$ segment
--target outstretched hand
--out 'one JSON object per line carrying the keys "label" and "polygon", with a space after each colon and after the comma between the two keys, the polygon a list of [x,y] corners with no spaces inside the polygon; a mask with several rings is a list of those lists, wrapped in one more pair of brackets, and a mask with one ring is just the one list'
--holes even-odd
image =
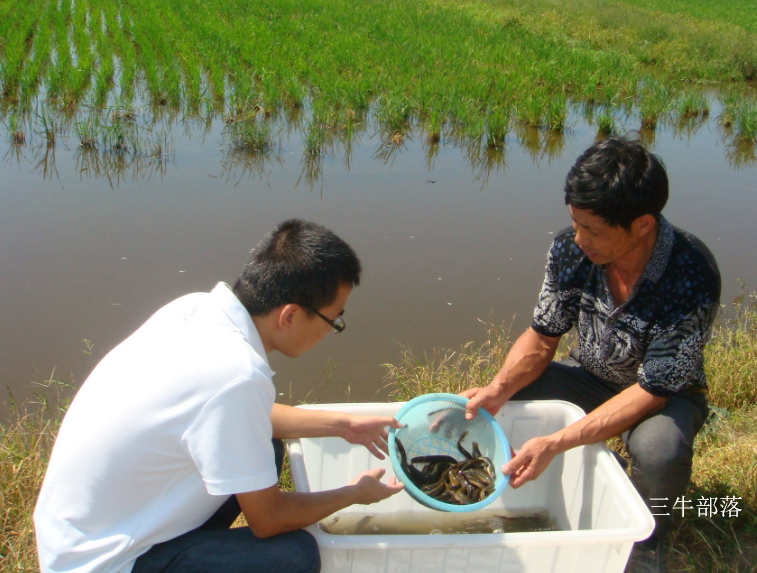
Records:
{"label": "outstretched hand", "polygon": [[510,475],[509,485],[515,489],[526,483],[537,478],[547,467],[552,460],[559,452],[552,444],[547,437],[537,437],[526,442],[512,459],[502,467],[503,475]]}
{"label": "outstretched hand", "polygon": [[388,447],[387,443],[388,437],[387,427],[401,428],[402,424],[392,417],[382,416],[350,415],[347,420],[347,424],[341,435],[341,437],[351,444],[363,445],[376,457],[382,460],[385,458],[384,453],[388,453]]}
{"label": "outstretched hand", "polygon": [[467,420],[472,420],[476,417],[478,410],[482,407],[492,415],[495,416],[507,400],[507,396],[504,395],[499,387],[492,384],[488,386],[470,389],[460,393],[460,395],[469,399],[469,401],[466,405],[466,412],[465,416]]}
{"label": "outstretched hand", "polygon": [[387,471],[381,467],[359,473],[349,485],[356,487],[358,492],[358,503],[366,505],[381,501],[403,490],[404,486],[396,480],[396,477],[392,476],[385,484],[380,481]]}

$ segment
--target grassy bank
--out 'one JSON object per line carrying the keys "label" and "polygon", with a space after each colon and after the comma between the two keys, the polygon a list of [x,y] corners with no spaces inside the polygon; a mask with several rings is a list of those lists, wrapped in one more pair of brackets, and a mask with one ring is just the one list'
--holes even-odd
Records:
{"label": "grassy bank", "polygon": [[[705,364],[709,387],[708,396],[711,412],[706,424],[696,438],[692,479],[686,495],[694,509],[686,511],[684,518],[678,515],[666,556],[666,570],[696,573],[727,572],[754,572],[757,561],[757,298],[753,293],[750,298],[736,300],[737,314],[735,319],[717,325],[707,347]],[[469,343],[457,351],[419,357],[406,350],[399,365],[389,365],[389,378],[396,387],[395,397],[403,401],[430,392],[459,392],[472,387],[488,384],[501,365],[513,338],[506,329],[493,327],[488,330],[488,340],[480,345]],[[701,497],[722,499],[727,496],[740,498],[738,517],[711,516],[698,518],[697,502]],[[622,443],[616,439],[610,441],[610,446],[622,452]],[[564,356],[567,347],[559,349]]]}
{"label": "grassy bank", "polygon": [[743,139],[756,139],[757,101],[746,83],[757,77],[757,32],[751,19],[735,8],[720,18],[715,11],[695,11],[698,2],[682,0],[667,10],[630,1],[552,0],[490,0],[471,2],[393,0],[381,3],[343,0],[185,0],[73,1],[32,0],[28,3],[0,0],[0,91],[5,109],[12,114],[29,114],[40,102],[70,113],[85,106],[94,111],[109,105],[129,106],[140,103],[177,109],[188,115],[224,114],[230,122],[247,121],[242,131],[261,130],[248,124],[292,108],[309,107],[310,125],[303,135],[308,151],[317,152],[326,131],[350,132],[364,123],[370,108],[388,138],[416,127],[433,139],[448,130],[499,145],[515,123],[563,131],[570,106],[593,118],[635,114],[646,127],[691,113],[707,114],[709,102],[691,110],[691,82],[715,84],[732,95],[733,128]]}
{"label": "grassy bank", "polygon": [[[691,510],[684,518],[678,518],[667,556],[668,570],[705,573],[753,571],[757,558],[757,406],[757,299],[740,300],[738,318],[718,325],[706,351],[706,365],[710,389],[709,397],[713,412],[696,440],[693,477],[687,495],[688,499],[738,497],[741,511],[737,517],[696,517]],[[0,501],[2,505],[2,529],[0,533],[0,561],[7,572],[38,571],[31,517],[58,425],[66,405],[56,406],[55,400],[41,399],[43,405],[26,414],[19,408],[14,420],[0,428]],[[488,383],[503,361],[512,339],[504,328],[490,328],[487,342],[481,345],[469,343],[460,350],[433,357],[417,357],[407,350],[398,366],[389,366],[389,376],[396,390],[395,397],[403,401],[428,392],[458,392],[467,388]],[[284,484],[291,487],[291,480],[285,470]]]}

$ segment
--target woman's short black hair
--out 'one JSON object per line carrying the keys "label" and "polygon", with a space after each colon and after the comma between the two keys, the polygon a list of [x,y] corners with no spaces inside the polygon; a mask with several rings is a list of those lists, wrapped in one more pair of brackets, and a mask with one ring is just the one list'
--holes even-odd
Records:
{"label": "woman's short black hair", "polygon": [[565,186],[565,203],[576,208],[589,210],[602,218],[611,226],[629,229],[633,221],[642,215],[651,214],[656,217],[660,214],[668,199],[668,180],[664,164],[660,157],[649,152],[640,143],[621,137],[612,137],[595,144],[586,150],[577,160],[567,175]]}
{"label": "woman's short black hair", "polygon": [[279,224],[251,251],[249,260],[233,288],[233,292],[252,316],[262,316],[283,305],[293,303],[302,305],[308,313],[312,314],[310,309],[318,310],[330,305],[335,301],[340,285],[356,286],[360,283],[361,264],[353,249],[344,241],[332,232],[321,225],[296,219],[290,219]]}

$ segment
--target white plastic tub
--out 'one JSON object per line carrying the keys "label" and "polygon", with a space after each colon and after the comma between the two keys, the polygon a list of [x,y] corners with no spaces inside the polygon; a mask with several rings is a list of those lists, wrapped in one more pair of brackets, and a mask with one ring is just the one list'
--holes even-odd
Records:
{"label": "white plastic tub", "polygon": [[[316,525],[307,528],[319,543],[323,573],[404,573],[607,572],[623,573],[633,542],[649,537],[654,527],[653,517],[619,465],[603,443],[574,449],[556,457],[540,478],[517,489],[508,488],[491,506],[509,513],[545,509],[557,523],[559,531],[495,534],[383,535],[330,535]],[[389,460],[378,461],[363,446],[353,446],[337,438],[287,440],[296,491],[321,491],[345,486],[358,472],[377,467],[385,467],[388,476],[393,475]],[[585,415],[580,408],[563,401],[508,402],[496,417],[516,451],[530,438],[551,433],[574,422]],[[370,515],[403,512],[436,512],[422,506],[402,492],[382,502],[368,506],[352,506],[340,512]],[[304,407],[348,412],[357,414],[393,415],[403,403],[374,403],[370,404],[333,404]]]}

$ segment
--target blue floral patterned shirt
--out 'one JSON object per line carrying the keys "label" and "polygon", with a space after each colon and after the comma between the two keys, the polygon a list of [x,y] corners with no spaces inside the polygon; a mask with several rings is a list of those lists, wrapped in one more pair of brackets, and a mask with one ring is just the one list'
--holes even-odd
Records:
{"label": "blue floral patterned shirt", "polygon": [[550,248],[544,281],[531,328],[544,335],[554,337],[563,335],[575,326],[578,334],[577,359],[584,368],[596,375],[625,388],[637,383],[654,395],[668,397],[684,389],[706,388],[703,360],[703,351],[719,306],[721,283],[718,267],[709,249],[696,237],[671,225],[664,217],[660,216],[658,236],[650,259],[626,301],[619,306],[615,305],[604,266],[592,263],[574,242],[575,232],[569,228],[558,234]]}

